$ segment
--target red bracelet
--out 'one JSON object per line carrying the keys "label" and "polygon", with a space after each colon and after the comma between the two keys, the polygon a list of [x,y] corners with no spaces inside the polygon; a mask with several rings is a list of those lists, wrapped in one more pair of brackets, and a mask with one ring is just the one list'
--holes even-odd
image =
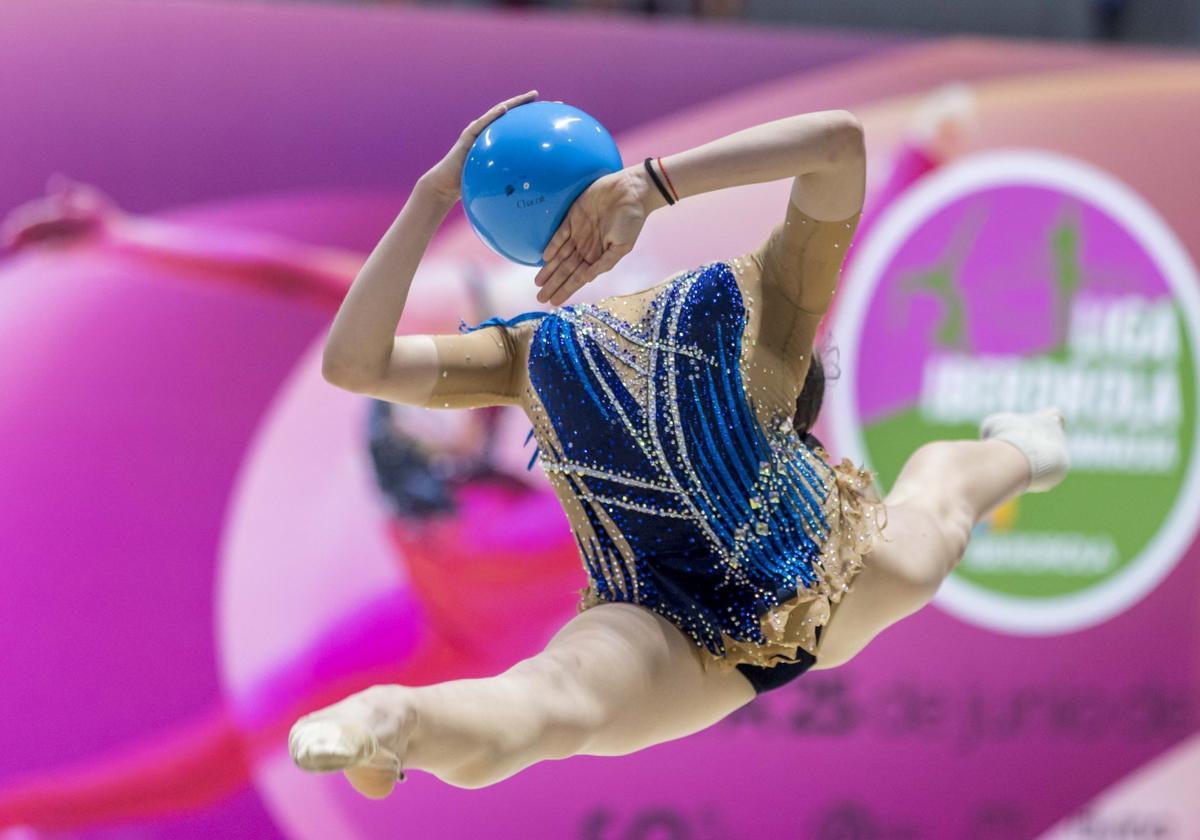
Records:
{"label": "red bracelet", "polygon": [[667,181],[677,202],[680,200],[679,196],[663,166],[661,158],[656,158],[660,169]]}

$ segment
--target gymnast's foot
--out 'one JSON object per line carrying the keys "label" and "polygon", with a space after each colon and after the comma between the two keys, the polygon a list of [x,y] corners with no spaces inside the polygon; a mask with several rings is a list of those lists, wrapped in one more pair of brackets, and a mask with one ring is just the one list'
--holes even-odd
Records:
{"label": "gymnast's foot", "polygon": [[293,725],[288,738],[289,752],[294,762],[303,769],[318,772],[343,771],[353,786],[365,796],[375,799],[389,795],[397,782],[404,781],[401,758],[416,722],[416,715],[403,700],[403,688],[399,686],[381,685],[369,688],[301,718]]}
{"label": "gymnast's foot", "polygon": [[1003,440],[1017,447],[1026,457],[1030,464],[1030,479],[1025,492],[1045,492],[1056,486],[1065,476],[1069,468],[1068,449],[1064,430],[1065,418],[1059,409],[1052,407],[1029,413],[995,413],[983,419],[980,428],[980,437],[985,440],[990,439]]}

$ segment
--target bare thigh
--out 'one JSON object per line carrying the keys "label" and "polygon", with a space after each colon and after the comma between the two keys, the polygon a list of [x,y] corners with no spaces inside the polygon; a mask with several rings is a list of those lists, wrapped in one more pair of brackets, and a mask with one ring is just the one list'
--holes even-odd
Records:
{"label": "bare thigh", "polygon": [[922,446],[907,460],[891,492],[886,496],[887,524],[881,541],[863,559],[865,563],[823,630],[815,669],[837,667],[856,654],[883,629],[923,608],[933,598],[944,579],[953,571],[965,552],[972,528],[980,519],[1005,500],[1020,493],[1028,480],[1028,462],[1016,448],[1002,441],[938,441]]}
{"label": "bare thigh", "polygon": [[888,506],[888,522],[883,539],[863,558],[864,566],[834,609],[832,617],[823,629],[814,670],[837,667],[851,658],[886,627],[916,612],[931,601],[941,583],[958,562],[965,544],[949,537],[933,516],[923,507],[902,504]]}
{"label": "bare thigh", "polygon": [[747,679],[736,670],[720,671],[703,667],[699,647],[672,623],[648,609],[627,602],[597,605],[577,615],[550,640],[541,656],[575,673],[580,689],[607,710],[604,724],[596,729],[580,752],[593,755],[623,755],[659,742],[679,738],[704,729],[755,698],[756,693]]}

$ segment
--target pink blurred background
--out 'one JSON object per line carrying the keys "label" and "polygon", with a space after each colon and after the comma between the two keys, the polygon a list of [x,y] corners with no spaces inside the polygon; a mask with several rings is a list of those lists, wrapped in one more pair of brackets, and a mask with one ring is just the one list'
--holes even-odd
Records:
{"label": "pink blurred background", "polygon": [[[494,673],[537,649],[572,612],[583,573],[564,519],[539,470],[525,471],[527,422],[516,410],[430,411],[375,402],[332,389],[319,376],[322,337],[359,265],[404,203],[414,179],[445,152],[465,123],[499,99],[530,88],[588,110],[612,132],[627,164],[798,112],[847,107],[863,117],[870,156],[868,208],[845,276],[865,290],[872,279],[856,263],[899,204],[972,156],[1016,148],[1060,154],[1105,172],[1152,208],[1191,266],[1200,245],[1194,137],[1200,126],[1200,58],[1183,52],[966,37],[944,38],[410,7],[8,0],[0,15],[0,208],[6,247],[0,265],[0,687],[0,838],[414,837],[747,838],[1084,837],[1130,825],[1160,837],[1200,837],[1194,791],[1200,778],[1200,557],[1192,528],[1155,585],[1106,618],[1063,633],[1013,634],[935,604],[883,635],[847,667],[807,675],[701,734],[626,757],[544,763],[483,791],[460,791],[418,773],[383,802],[359,798],[339,775],[305,775],[287,759],[286,732],[297,715],[376,682],[420,683]],[[698,196],[652,219],[636,251],[580,299],[639,289],[681,269],[754,249],[782,214],[789,184],[777,182]],[[454,211],[420,267],[401,331],[452,331],[458,323],[534,308],[530,269],[500,261]],[[827,413],[819,432],[837,443],[856,437]],[[1183,429],[1186,457],[1195,457],[1195,427]],[[1121,512],[1095,507],[1100,528]]]}

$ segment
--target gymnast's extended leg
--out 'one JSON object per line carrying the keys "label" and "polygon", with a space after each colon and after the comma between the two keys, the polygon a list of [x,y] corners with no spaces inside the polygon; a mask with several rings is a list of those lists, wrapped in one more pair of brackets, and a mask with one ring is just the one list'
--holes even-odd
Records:
{"label": "gymnast's extended leg", "polygon": [[883,538],[864,559],[864,565],[823,631],[814,670],[835,667],[849,660],[883,629],[925,606],[961,559],[974,526],[1004,502],[1028,489],[1031,480],[1050,483],[1067,469],[1061,416],[1051,410],[1029,415],[1009,415],[1002,433],[1013,439],[938,441],[920,447],[907,461],[885,501],[888,521]]}
{"label": "gymnast's extended leg", "polygon": [[[395,780],[394,753],[406,769],[422,769],[457,787],[476,788],[499,781],[536,762],[579,754],[620,755],[702,730],[756,697],[752,685],[737,671],[704,670],[696,644],[659,615],[629,603],[597,605],[575,616],[553,637],[542,652],[491,678],[456,680],[423,687],[392,685],[375,686],[298,720],[288,741],[294,761],[309,770],[344,769],[357,790],[372,798],[389,794]],[[382,748],[364,765],[360,760],[372,750],[371,735]]]}

